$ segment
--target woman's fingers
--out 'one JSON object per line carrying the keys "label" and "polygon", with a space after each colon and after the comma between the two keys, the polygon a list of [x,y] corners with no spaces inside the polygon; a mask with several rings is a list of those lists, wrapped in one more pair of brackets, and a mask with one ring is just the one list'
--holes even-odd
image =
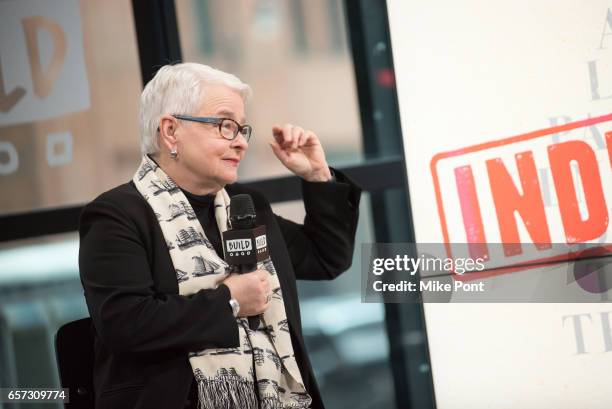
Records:
{"label": "woman's fingers", "polygon": [[283,144],[282,142],[281,146],[286,149],[291,148],[293,140],[293,136],[292,131],[293,126],[290,124],[285,124],[283,127],[283,135],[282,133],[283,139]]}
{"label": "woman's fingers", "polygon": [[292,140],[291,149],[296,150],[300,146],[300,141],[304,133],[304,129],[298,126],[293,126],[292,131]]}
{"label": "woman's fingers", "polygon": [[282,149],[287,149],[296,150],[303,144],[305,131],[303,128],[287,123],[282,126],[278,125],[273,125],[272,130],[273,136],[276,141]]}

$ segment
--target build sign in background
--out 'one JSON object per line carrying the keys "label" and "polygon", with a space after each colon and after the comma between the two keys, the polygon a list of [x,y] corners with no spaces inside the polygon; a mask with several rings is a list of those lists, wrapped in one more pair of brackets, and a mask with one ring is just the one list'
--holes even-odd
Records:
{"label": "build sign in background", "polygon": [[112,186],[129,179],[139,161],[137,120],[138,116],[138,99],[142,85],[130,2],[101,2],[93,0],[2,0],[0,4],[0,192],[0,215],[18,213],[85,203]]}
{"label": "build sign in background", "polygon": [[[612,2],[604,0],[519,1],[388,1],[388,12],[414,224],[418,243],[448,243],[446,250],[450,255],[454,243],[471,243],[470,255],[486,257],[493,266],[512,265],[514,260],[537,263],[560,256],[550,252],[556,242],[577,249],[558,264],[498,274],[491,269],[487,275],[499,285],[526,285],[530,280],[537,284],[524,291],[554,290],[559,281],[547,279],[566,275],[580,249],[590,248],[598,258],[610,253],[612,201]],[[600,303],[424,304],[437,406],[441,408],[608,408],[612,403],[608,382],[612,359],[612,305],[606,302],[609,291],[600,291],[573,277],[576,290],[593,292]],[[489,254],[487,243],[504,243],[499,254]]]}

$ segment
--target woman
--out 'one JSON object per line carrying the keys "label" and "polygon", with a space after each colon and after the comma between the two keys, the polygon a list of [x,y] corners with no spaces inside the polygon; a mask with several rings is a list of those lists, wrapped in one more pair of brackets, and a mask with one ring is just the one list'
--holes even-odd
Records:
{"label": "woman", "polygon": [[[272,127],[271,149],[284,166],[303,179],[303,192],[307,216],[302,226],[273,215],[269,203],[258,193],[236,184],[237,170],[247,150],[252,127],[245,125],[244,103],[251,89],[236,77],[204,65],[188,63],[162,67],[142,92],[140,112],[142,162],[132,181],[104,193],[86,206],[81,217],[79,264],[86,300],[96,333],[94,381],[97,408],[169,408],[194,407],[213,408],[324,408],[303,343],[295,279],[332,279],[349,267],[352,256],[360,190],[339,172],[332,175],[317,135],[291,124]],[[259,225],[266,225],[270,259],[252,273],[234,274],[222,257],[221,232],[228,230],[227,209],[232,196],[245,192],[252,196]],[[261,315],[258,328],[249,328],[247,317]]]}

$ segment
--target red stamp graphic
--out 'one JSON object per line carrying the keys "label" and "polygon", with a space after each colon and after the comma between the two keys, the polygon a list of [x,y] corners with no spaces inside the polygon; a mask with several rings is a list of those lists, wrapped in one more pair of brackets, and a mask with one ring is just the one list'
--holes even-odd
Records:
{"label": "red stamp graphic", "polygon": [[[489,267],[505,267],[576,259],[580,245],[587,243],[599,255],[612,253],[612,248],[607,242],[612,241],[612,227],[609,222],[612,205],[612,113],[602,116],[583,120],[437,154],[432,159],[430,164],[441,228],[448,257],[452,257],[453,249],[452,243],[466,243],[472,258],[480,257],[489,262]],[[552,251],[552,243],[561,243],[577,250],[556,254]],[[501,243],[499,254],[493,254],[487,243]],[[476,278],[499,273],[486,270],[469,278]]]}

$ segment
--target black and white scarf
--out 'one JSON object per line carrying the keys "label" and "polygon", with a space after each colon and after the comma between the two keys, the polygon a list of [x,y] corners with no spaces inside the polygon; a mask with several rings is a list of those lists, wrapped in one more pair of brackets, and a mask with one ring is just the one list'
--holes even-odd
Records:
{"label": "black and white scarf", "polygon": [[[301,409],[310,407],[311,398],[305,389],[293,351],[280,285],[272,260],[263,261],[257,266],[270,272],[271,301],[263,316],[258,330],[251,331],[246,318],[236,318],[241,346],[234,348],[210,349],[190,352],[189,358],[198,386],[200,407],[206,409]],[[230,267],[214,250],[187,199],[179,187],[152,159],[145,155],[140,166],[133,179],[138,190],[154,211],[165,239],[176,273],[180,295],[188,296],[204,289],[216,288],[228,275]],[[228,213],[230,198],[223,188],[214,198],[215,215],[218,227],[221,232],[228,230]]]}

